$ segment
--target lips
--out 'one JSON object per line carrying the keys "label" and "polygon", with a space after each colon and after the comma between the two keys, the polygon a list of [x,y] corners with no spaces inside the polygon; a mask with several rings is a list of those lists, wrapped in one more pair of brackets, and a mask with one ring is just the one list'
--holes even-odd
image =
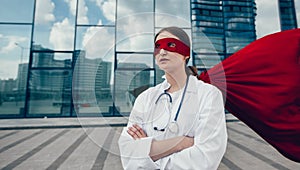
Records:
{"label": "lips", "polygon": [[169,59],[163,58],[158,61],[161,62],[169,61]]}

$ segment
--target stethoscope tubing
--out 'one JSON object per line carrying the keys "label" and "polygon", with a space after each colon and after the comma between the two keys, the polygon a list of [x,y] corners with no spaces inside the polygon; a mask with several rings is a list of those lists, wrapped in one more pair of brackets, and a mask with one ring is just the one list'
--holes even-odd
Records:
{"label": "stethoscope tubing", "polygon": [[[177,124],[177,120],[181,109],[182,105],[185,95],[189,80],[189,74],[187,77],[186,84],[184,88],[184,90],[179,104],[174,120],[171,122]],[[156,105],[159,100],[163,95],[167,95],[169,97],[170,103],[172,103],[172,99],[171,95],[167,92],[167,88],[163,93],[159,95],[155,102]],[[165,131],[165,128],[161,129],[159,129],[156,127],[154,127],[154,130],[163,131]]]}

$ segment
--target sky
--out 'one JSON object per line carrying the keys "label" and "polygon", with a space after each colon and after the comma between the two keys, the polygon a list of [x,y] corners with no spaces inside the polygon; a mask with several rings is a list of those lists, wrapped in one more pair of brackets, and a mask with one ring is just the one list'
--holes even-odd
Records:
{"label": "sky", "polygon": [[[36,28],[34,38],[35,43],[40,44],[49,48],[57,50],[72,50],[74,46],[73,40],[76,9],[76,0],[37,0],[37,9],[35,22]],[[21,33],[16,27],[7,28],[4,26],[0,26],[0,79],[15,78],[17,73],[17,65],[14,61],[17,59],[23,62],[28,60],[28,49],[30,45],[29,35],[31,34],[30,26],[23,25]],[[79,18],[77,24],[114,24],[115,20],[115,11],[113,10],[115,6],[114,0],[80,0],[78,14]],[[78,49],[85,48],[90,52],[89,57],[93,58],[95,54],[99,54],[107,55],[111,53],[105,49],[112,49],[114,44],[113,29],[96,28],[81,29],[78,33],[79,34],[76,46]],[[257,6],[256,28],[257,34],[257,38],[276,32],[280,31],[279,17],[277,0],[256,0]],[[28,15],[32,9],[33,0],[2,0],[1,3],[6,5],[0,5],[0,21],[8,21],[12,20],[16,22],[22,22],[24,21],[31,22],[31,15]],[[141,15],[135,16],[127,20],[121,21],[125,23],[122,32],[116,34],[120,37],[125,36],[132,33],[133,37],[129,38],[128,44],[123,42],[124,46],[120,45],[121,50],[134,47],[138,49],[143,49],[142,43],[137,44],[136,38],[146,43],[152,43],[150,36],[143,38],[138,33],[149,29],[146,24],[135,25],[135,21],[153,22],[145,16]],[[151,5],[138,6],[142,0],[138,0],[139,4],[134,1],[127,1],[117,10],[124,14],[135,12],[129,8],[129,2],[137,3],[137,11],[141,9],[151,11]],[[295,0],[295,4],[297,16],[298,28],[300,24],[300,0]],[[99,39],[95,38],[95,34],[101,34],[103,45],[95,47],[98,43]],[[23,6],[17,13],[9,9],[16,6]],[[126,27],[126,25],[134,25],[134,27]],[[123,43],[121,41],[116,43]]]}

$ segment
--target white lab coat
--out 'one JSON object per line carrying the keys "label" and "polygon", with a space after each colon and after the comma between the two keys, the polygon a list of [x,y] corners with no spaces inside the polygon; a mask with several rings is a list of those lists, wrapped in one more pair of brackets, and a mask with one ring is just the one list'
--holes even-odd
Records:
{"label": "white lab coat", "polygon": [[[165,109],[153,109],[156,105],[154,104],[160,94],[164,92],[169,86],[166,80],[162,83],[148,89],[138,96],[136,100],[130,115],[128,125],[123,130],[119,139],[119,145],[122,163],[124,169],[134,170],[137,169],[182,169],[186,170],[190,169],[199,170],[212,170],[217,169],[220,162],[225,152],[227,143],[227,134],[223,100],[221,92],[215,87],[199,80],[195,76],[190,76],[185,96],[177,121],[179,129],[178,133],[174,134],[167,130],[163,132],[153,130],[155,126],[174,119],[181,97],[183,90],[172,94],[173,103],[171,108],[172,112],[170,117],[163,116],[158,113]],[[154,162],[149,156],[152,139],[160,140],[183,135],[194,137],[194,146],[168,156]],[[147,134],[149,136],[135,141],[127,132],[127,129],[135,123],[139,124]],[[167,115],[170,113],[166,113],[162,115]],[[165,99],[168,96],[164,95]]]}

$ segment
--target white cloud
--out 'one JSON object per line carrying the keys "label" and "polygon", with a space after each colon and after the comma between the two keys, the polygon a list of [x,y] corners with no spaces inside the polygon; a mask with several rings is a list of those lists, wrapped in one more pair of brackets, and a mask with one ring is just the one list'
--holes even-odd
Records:
{"label": "white cloud", "polygon": [[50,32],[49,42],[53,45],[56,50],[68,50],[73,49],[73,45],[74,27],[75,26],[71,25],[68,18],[65,18],[62,22],[58,22],[54,24]]}
{"label": "white cloud", "polygon": [[97,6],[101,6],[104,2],[106,0],[91,0],[91,2],[95,2]]}
{"label": "white cloud", "polygon": [[[64,0],[69,6],[71,14],[74,16],[76,15],[76,6],[77,0]],[[83,1],[85,0],[80,0]],[[84,1],[83,3],[85,3]]]}
{"label": "white cloud", "polygon": [[[147,25],[152,25],[153,21],[153,13],[139,13],[140,11],[144,11],[145,8],[151,8],[149,7],[145,7],[145,4],[139,1],[120,1],[118,8],[118,14],[119,16],[118,21],[117,36],[119,41],[117,46],[121,49],[131,50],[136,49],[141,49],[145,47],[145,44],[152,44],[149,34],[153,32],[153,28]],[[102,12],[105,18],[110,21],[115,21],[115,12],[116,0],[90,0],[97,5]],[[153,34],[150,36],[153,37]],[[113,36],[107,35],[111,37]]]}
{"label": "white cloud", "polygon": [[113,32],[109,32],[108,28],[107,28],[92,27],[88,28],[83,38],[83,42],[82,42],[84,49],[86,52],[86,57],[89,58],[103,58],[107,57],[107,52],[113,48],[114,46],[114,39]]}
{"label": "white cloud", "polygon": [[[163,1],[158,1],[157,3],[156,16],[157,20],[156,18],[157,25],[158,25],[161,27],[173,26],[175,25],[177,26],[188,27],[190,26],[190,13],[189,2],[187,1],[176,1],[175,3],[171,0],[167,0]],[[165,7],[168,6],[168,8]]]}
{"label": "white cloud", "polygon": [[96,3],[96,4],[103,13],[104,17],[108,20],[112,22],[115,20],[115,9],[116,3],[115,5],[116,1],[114,0],[91,0],[91,1]]}
{"label": "white cloud", "polygon": [[[26,37],[12,36],[7,36],[1,35],[0,38],[1,42],[5,44],[4,45],[0,50],[0,53],[4,53],[6,54],[18,48],[18,45],[17,47],[16,43],[20,43],[19,44],[28,40],[27,39]],[[24,48],[26,48],[25,46]]]}
{"label": "white cloud", "polygon": [[300,28],[300,0],[295,0],[295,6],[296,10],[297,22],[298,28]]}
{"label": "white cloud", "polygon": [[[85,0],[80,0],[78,6],[78,23],[83,24],[89,24],[89,21],[87,16],[88,8],[86,5]],[[71,14],[74,16],[76,16],[76,6],[77,0],[65,0],[66,3],[68,3],[70,10]]]}
{"label": "white cloud", "polygon": [[118,23],[119,23],[117,35],[118,42],[118,46],[120,50],[143,50],[141,51],[148,50],[152,48],[153,28],[148,26],[152,24],[153,20],[152,18],[153,14],[151,13],[144,13],[142,14],[131,15],[121,18],[119,18]]}
{"label": "white cloud", "polygon": [[50,0],[38,0],[37,2],[36,15],[35,13],[36,18],[35,18],[36,23],[41,24],[46,24],[50,22],[55,21],[55,16],[53,15],[53,11],[55,7],[55,4]]}
{"label": "white cloud", "polygon": [[278,7],[278,1],[260,0],[256,0],[257,8],[256,24],[257,38],[259,38],[272,33],[280,31],[280,23]]}
{"label": "white cloud", "polygon": [[109,1],[105,1],[103,4],[102,8],[104,16],[110,21],[114,21],[115,19],[115,10],[111,10],[114,9],[115,9],[115,5],[116,5],[114,0],[107,0]]}

